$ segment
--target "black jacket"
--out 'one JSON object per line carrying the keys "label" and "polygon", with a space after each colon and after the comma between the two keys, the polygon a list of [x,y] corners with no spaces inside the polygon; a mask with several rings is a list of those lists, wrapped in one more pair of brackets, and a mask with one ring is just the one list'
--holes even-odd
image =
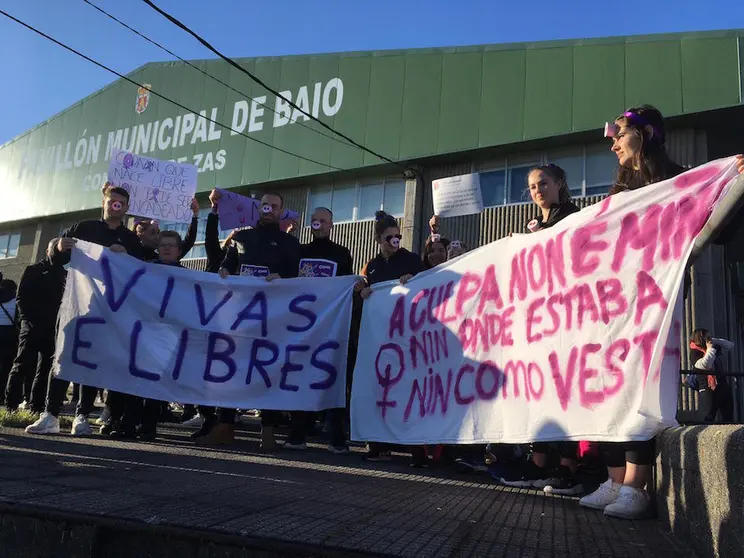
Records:
{"label": "black jacket", "polygon": [[[181,252],[179,258],[180,259],[186,256],[193,247],[196,241],[198,226],[198,216],[194,216],[190,224],[185,237],[182,241]],[[155,262],[158,258],[158,254],[156,249],[143,246],[143,259],[148,262]]]}
{"label": "black jacket", "polygon": [[[74,225],[62,233],[62,237],[74,238],[108,247],[118,243],[123,246],[129,255],[139,259],[145,259],[146,253],[136,233],[123,225],[112,230],[104,220],[86,220]],[[70,262],[70,252],[59,252],[55,244],[51,262],[56,265],[63,265]]]}
{"label": "black jacket", "polygon": [[543,222],[541,214],[536,219],[538,222],[539,226],[538,230],[552,227],[554,225],[566,217],[572,214],[580,211],[580,208],[570,201],[559,204],[552,205],[547,219]]}
{"label": "black jacket", "polygon": [[325,259],[337,263],[337,276],[353,275],[353,260],[349,250],[343,246],[333,242],[328,238],[322,239],[315,239],[308,243],[300,246],[300,259],[308,258]]}
{"label": "black jacket", "polygon": [[56,319],[64,292],[67,273],[64,267],[53,264],[46,259],[38,263],[26,267],[20,279],[17,297],[17,307],[20,319],[29,323],[33,326],[41,329],[46,328],[54,329],[56,325]]}
{"label": "black jacket", "polygon": [[300,257],[300,244],[296,238],[280,230],[279,224],[266,225],[259,223],[255,228],[240,231],[232,237],[237,250],[227,250],[223,266],[232,274],[238,274],[242,265],[262,266],[268,268],[271,273],[275,273],[284,278],[290,278],[297,277]]}
{"label": "black jacket", "polygon": [[219,218],[217,213],[210,212],[207,218],[205,233],[205,248],[207,259],[206,271],[215,273],[218,272],[222,262],[226,259],[227,248],[223,249],[220,244],[219,237],[219,230],[218,228]]}
{"label": "black jacket", "polygon": [[390,258],[386,258],[380,253],[367,264],[365,274],[367,280],[370,285],[386,281],[398,279],[406,274],[416,275],[424,270],[423,262],[420,256],[400,247]]}

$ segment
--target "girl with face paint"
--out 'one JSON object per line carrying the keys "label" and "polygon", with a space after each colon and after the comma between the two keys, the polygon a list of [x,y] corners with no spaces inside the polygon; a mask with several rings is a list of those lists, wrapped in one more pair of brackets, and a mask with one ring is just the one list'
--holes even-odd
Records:
{"label": "girl with face paint", "polygon": [[[383,211],[377,211],[374,229],[375,235],[375,241],[379,246],[379,254],[367,263],[363,272],[367,286],[362,289],[360,293],[362,298],[366,299],[372,295],[371,286],[377,283],[398,279],[403,283],[418,273],[424,270],[423,260],[420,256],[401,247],[402,236],[396,219]],[[364,459],[371,461],[387,461],[391,459],[390,453],[391,446],[388,444],[369,442],[369,450]]]}
{"label": "girl with face paint", "polygon": [[[659,110],[649,104],[628,109],[611,123],[605,124],[605,136],[612,139],[611,151],[618,157],[618,168],[615,183],[610,190],[610,195],[640,188],[675,177],[687,170],[671,160],[667,152],[665,123]],[[602,510],[606,516],[634,519],[646,516],[650,507],[650,498],[645,488],[652,479],[652,470],[656,457],[655,439],[644,441],[636,441],[600,444],[601,454],[607,468],[609,479],[594,492],[581,499],[579,504],[585,507]],[[740,154],[737,161],[738,172],[744,171],[744,158]],[[731,229],[720,232],[720,237],[727,237]]]}

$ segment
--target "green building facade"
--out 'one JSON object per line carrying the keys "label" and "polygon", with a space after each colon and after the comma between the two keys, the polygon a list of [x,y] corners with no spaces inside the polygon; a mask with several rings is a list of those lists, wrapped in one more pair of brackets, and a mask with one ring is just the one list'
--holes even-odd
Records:
{"label": "green building facade", "polygon": [[[17,280],[24,267],[41,257],[47,242],[76,220],[98,217],[111,149],[120,148],[153,157],[192,163],[198,167],[198,197],[206,211],[206,194],[215,186],[254,195],[273,189],[284,194],[286,205],[302,214],[301,240],[309,239],[306,218],[316,205],[329,206],[335,214],[334,238],[351,249],[359,268],[375,253],[372,236],[374,210],[382,208],[400,218],[406,246],[418,250],[428,234],[432,179],[479,171],[487,208],[479,215],[444,220],[443,232],[474,247],[522,229],[534,213],[526,195],[526,172],[536,164],[551,161],[565,168],[573,194],[582,205],[598,201],[612,183],[617,163],[601,133],[602,126],[632,105],[653,104],[667,117],[669,152],[678,163],[690,165],[744,151],[744,30],[714,32],[466,47],[237,59],[242,66],[321,121],[378,154],[368,153],[330,132],[221,60],[157,63],[147,64],[128,75],[135,84],[120,79],[0,147],[0,271]],[[744,253],[737,238],[725,247],[715,246],[693,268],[693,289],[687,303],[686,335],[692,327],[706,327],[739,340],[739,289],[737,268]],[[197,269],[204,265],[201,241],[190,253],[187,265]]]}

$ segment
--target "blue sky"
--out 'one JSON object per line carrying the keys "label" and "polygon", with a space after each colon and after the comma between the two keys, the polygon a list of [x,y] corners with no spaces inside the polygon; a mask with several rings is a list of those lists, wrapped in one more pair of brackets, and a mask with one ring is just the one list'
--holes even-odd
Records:
{"label": "blue sky", "polygon": [[[627,1],[605,2],[578,0],[532,0],[527,2],[495,0],[316,0],[312,1],[202,0],[155,0],[158,5],[177,16],[228,55],[236,57],[515,42],[735,28],[744,26],[744,10],[740,0],[647,0],[641,4]],[[114,80],[113,76],[23,28],[0,15],[0,50],[3,54],[3,85],[0,89],[0,144],[23,132]],[[80,0],[2,0],[2,9],[125,74],[146,62],[167,60],[166,54],[113,22]],[[139,0],[91,0],[185,58],[208,58],[210,53]]]}

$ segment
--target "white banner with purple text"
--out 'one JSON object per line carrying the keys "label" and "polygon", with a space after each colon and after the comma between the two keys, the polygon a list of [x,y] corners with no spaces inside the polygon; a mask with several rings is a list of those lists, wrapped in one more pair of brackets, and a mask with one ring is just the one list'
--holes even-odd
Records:
{"label": "white banner with purple text", "polygon": [[73,251],[59,319],[55,372],[63,379],[158,400],[231,408],[317,411],[346,405],[346,371],[353,285],[357,279],[353,276],[321,279],[281,279],[269,282],[262,278],[232,277],[223,280],[217,275],[167,265],[149,264],[90,243],[78,241]]}
{"label": "white banner with purple text", "polygon": [[352,439],[407,444],[557,441],[564,440],[619,441],[649,439],[675,422],[679,382],[682,287],[685,269],[695,239],[737,175],[733,158],[711,162],[675,178],[634,191],[617,194],[568,217],[548,229],[498,240],[421,274],[404,285],[391,282],[376,285],[364,306],[352,394]]}

